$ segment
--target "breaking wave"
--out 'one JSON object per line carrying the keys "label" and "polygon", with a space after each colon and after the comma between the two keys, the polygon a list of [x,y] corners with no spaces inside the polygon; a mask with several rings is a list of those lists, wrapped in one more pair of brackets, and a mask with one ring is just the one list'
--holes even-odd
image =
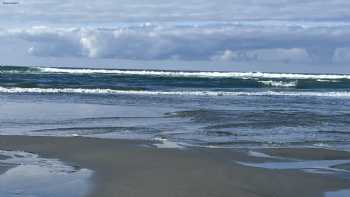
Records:
{"label": "breaking wave", "polygon": [[25,88],[13,87],[9,88],[5,87],[0,87],[0,92],[5,93],[54,93],[77,94],[109,94],[132,95],[160,95],[197,96],[291,96],[330,97],[350,97],[350,92],[348,91],[319,92],[307,91],[271,91],[260,91],[256,92],[238,91],[234,92],[224,91],[161,91],[125,90],[103,89],[94,89],[72,88]]}
{"label": "breaking wave", "polygon": [[282,73],[275,73],[253,72],[221,72],[213,71],[209,72],[201,71],[196,72],[194,71],[174,71],[152,70],[134,70],[112,69],[107,69],[67,68],[41,67],[30,67],[8,66],[0,66],[0,73],[18,73],[22,72],[29,73],[51,73],[74,74],[106,74],[129,75],[144,75],[153,76],[176,77],[190,77],[213,78],[256,78],[279,79],[314,79],[320,81],[329,80],[346,79],[350,79],[350,74],[304,74]]}
{"label": "breaking wave", "polygon": [[[9,88],[28,88],[22,91],[54,91],[67,92],[97,93],[130,94],[140,94],[139,90],[143,90],[143,94],[182,94],[184,93],[194,95],[212,95],[212,91],[216,94],[230,95],[238,89],[256,89],[258,94],[262,91],[269,89],[272,90],[280,89],[297,90],[307,90],[346,91],[350,91],[350,75],[332,74],[303,74],[281,73],[241,72],[205,72],[183,71],[141,70],[100,69],[60,68],[38,67],[24,67],[0,66],[0,87]],[[47,88],[43,90],[38,90],[35,88]],[[221,90],[224,93],[216,93]],[[191,90],[200,90],[194,92]]]}
{"label": "breaking wave", "polygon": [[274,81],[271,80],[267,81],[258,81],[261,83],[265,85],[265,86],[276,87],[296,87],[297,85],[297,81],[288,82],[280,81]]}
{"label": "breaking wave", "polygon": [[258,78],[281,79],[326,79],[330,80],[341,79],[350,79],[350,75],[330,74],[303,74],[281,73],[274,73],[252,72],[205,72],[175,71],[137,70],[123,70],[115,69],[111,70],[107,69],[88,69],[66,68],[39,68],[41,72],[52,73],[60,73],[83,74],[103,74],[136,75],[150,75],[155,76],[178,77],[206,77],[213,78],[217,77],[226,78]]}

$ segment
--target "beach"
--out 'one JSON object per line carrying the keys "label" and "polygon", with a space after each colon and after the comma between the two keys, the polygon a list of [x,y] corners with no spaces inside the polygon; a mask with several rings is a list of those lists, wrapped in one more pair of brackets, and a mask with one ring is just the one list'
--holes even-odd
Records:
{"label": "beach", "polygon": [[[93,138],[73,137],[69,138],[61,137],[0,136],[0,150],[23,151],[37,154],[45,158],[56,158],[76,168],[85,168],[93,170],[91,189],[88,196],[95,197],[130,196],[156,197],[167,196],[189,196],[193,197],[216,196],[243,196],[247,197],[268,196],[309,196],[323,196],[327,192],[348,189],[350,185],[350,180],[327,174],[308,173],[298,170],[274,170],[245,166],[237,162],[254,162],[258,163],[275,160],[274,157],[290,157],[308,160],[343,160],[350,159],[350,153],[346,152],[312,148],[290,149],[286,148],[276,149],[263,149],[259,150],[263,155],[258,156],[250,154],[248,149],[219,149],[199,148],[171,149],[159,149],[154,147],[150,141],[135,140],[97,139]],[[4,172],[4,168],[0,166],[0,172]]]}
{"label": "beach", "polygon": [[317,0],[300,1],[248,0],[172,0],[74,1],[4,0],[0,5],[0,93],[0,197],[350,197],[350,0],[331,1]]}
{"label": "beach", "polygon": [[312,74],[290,73],[238,72],[115,69],[2,66],[0,72],[0,197],[26,197],[38,196],[63,197],[142,197],[290,197],[350,197],[350,134],[349,130],[350,88],[350,74]]}
{"label": "beach", "polygon": [[0,197],[350,197],[350,0],[329,1],[321,0],[295,1],[253,0],[171,0],[73,1],[5,0],[0,4],[0,96]]}

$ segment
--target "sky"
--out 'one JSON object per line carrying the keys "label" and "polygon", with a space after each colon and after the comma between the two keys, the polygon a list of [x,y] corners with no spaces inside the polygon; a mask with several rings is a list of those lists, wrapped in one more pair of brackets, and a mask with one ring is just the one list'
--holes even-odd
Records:
{"label": "sky", "polygon": [[213,0],[107,0],[103,1],[91,0],[76,0],[72,1],[62,0],[16,0],[18,4],[0,4],[0,64],[46,66],[141,68],[207,70],[266,71],[275,72],[283,71],[294,72],[325,72],[350,73],[350,4],[349,0]]}

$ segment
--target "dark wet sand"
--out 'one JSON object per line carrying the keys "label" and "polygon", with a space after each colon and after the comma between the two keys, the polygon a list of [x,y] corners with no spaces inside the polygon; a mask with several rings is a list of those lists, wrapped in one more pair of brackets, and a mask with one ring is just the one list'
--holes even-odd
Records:
{"label": "dark wet sand", "polygon": [[[239,165],[235,161],[248,161],[261,162],[267,160],[266,158],[256,158],[248,156],[246,150],[200,149],[189,149],[183,150],[146,148],[147,142],[141,141],[81,138],[82,137],[69,138],[47,137],[5,136],[0,136],[0,150],[21,150],[39,154],[43,157],[60,159],[74,166],[91,169],[95,171],[93,179],[94,187],[90,195],[94,197],[130,197],[174,197],[256,197],[303,197],[323,196],[325,191],[333,191],[350,188],[350,181],[327,175],[304,173],[300,171],[288,170],[267,170]],[[327,151],[322,149],[265,149],[264,152],[291,157],[307,157],[341,159],[350,159],[350,152]]]}
{"label": "dark wet sand", "polygon": [[295,149],[289,148],[276,148],[274,149],[263,149],[259,150],[259,152],[263,152],[273,156],[301,159],[306,160],[339,160],[337,159],[344,160],[349,159],[350,152],[342,151],[337,151],[324,149],[316,148],[306,148],[308,149],[302,148],[293,148]]}
{"label": "dark wet sand", "polygon": [[5,172],[15,166],[13,165],[11,165],[0,163],[0,174],[5,173]]}
{"label": "dark wet sand", "polygon": [[11,168],[15,166],[16,165],[5,164],[7,163],[1,163],[1,160],[4,160],[9,158],[8,156],[2,155],[0,153],[0,174],[4,173],[5,172]]}

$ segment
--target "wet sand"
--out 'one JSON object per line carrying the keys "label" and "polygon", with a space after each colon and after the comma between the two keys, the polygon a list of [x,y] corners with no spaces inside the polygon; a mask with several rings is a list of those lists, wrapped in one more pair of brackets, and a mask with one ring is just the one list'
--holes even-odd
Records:
{"label": "wet sand", "polygon": [[262,149],[258,151],[263,152],[273,156],[291,158],[307,160],[344,160],[349,159],[350,152],[342,151],[337,151],[325,149],[317,148],[276,148],[272,149]]}
{"label": "wet sand", "polygon": [[5,164],[0,162],[0,174],[4,173],[5,172],[13,167],[16,167],[13,165]]}
{"label": "wet sand", "polygon": [[[47,158],[57,158],[73,166],[87,168],[95,171],[92,190],[89,196],[94,197],[126,197],[130,196],[155,197],[207,197],[230,197],[234,196],[245,197],[254,197],[263,196],[268,197],[323,196],[324,192],[341,190],[350,188],[350,181],[325,174],[313,174],[295,170],[270,170],[239,165],[236,161],[249,162],[262,162],[273,159],[253,157],[248,155],[246,150],[211,149],[199,148],[181,150],[173,149],[159,149],[152,147],[149,142],[141,141],[84,138],[80,137],[69,138],[49,137],[7,136],[0,136],[0,150],[19,150],[35,153]],[[330,151],[322,149],[263,149],[264,153],[280,156],[316,159],[322,158],[329,159],[350,159],[350,152]]]}
{"label": "wet sand", "polygon": [[[2,163],[0,162],[0,174],[4,173],[5,172],[11,168],[15,166],[13,165],[11,165],[6,163]],[[0,161],[2,160],[8,159],[10,157],[3,155],[0,154]]]}

